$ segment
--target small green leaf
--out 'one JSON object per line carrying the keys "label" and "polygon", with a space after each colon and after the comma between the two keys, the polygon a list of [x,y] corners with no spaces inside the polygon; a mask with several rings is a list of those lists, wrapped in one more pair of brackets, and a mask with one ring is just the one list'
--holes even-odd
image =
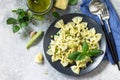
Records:
{"label": "small green leaf", "polygon": [[20,13],[25,11],[22,9],[16,9],[18,10],[13,10],[11,11],[17,13],[15,14],[20,14]]}
{"label": "small green leaf", "polygon": [[21,28],[28,26],[28,22],[23,22],[20,24]]}
{"label": "small green leaf", "polygon": [[25,16],[18,15],[17,20],[20,24],[21,23],[25,21],[23,19],[24,17]]}
{"label": "small green leaf", "polygon": [[17,10],[12,10],[12,12],[17,12]]}
{"label": "small green leaf", "polygon": [[59,12],[53,12],[52,14],[55,18],[59,18],[60,17],[58,13]]}
{"label": "small green leaf", "polygon": [[13,25],[13,29],[12,27],[13,31],[13,33],[15,33],[19,31],[20,29],[20,27],[16,25]]}
{"label": "small green leaf", "polygon": [[86,55],[85,55],[81,53],[81,54],[78,55],[76,59],[77,60],[81,60],[85,59]]}
{"label": "small green leaf", "polygon": [[29,19],[31,19],[33,15],[34,14],[30,11],[27,11],[27,13],[29,17]]}
{"label": "small green leaf", "polygon": [[52,35],[49,37],[54,38],[54,36]]}
{"label": "small green leaf", "polygon": [[26,17],[26,12],[22,12],[18,15],[22,18]]}
{"label": "small green leaf", "polygon": [[29,17],[26,12],[22,12],[18,15],[17,20],[21,25],[22,22],[29,21]]}
{"label": "small green leaf", "polygon": [[101,50],[95,49],[90,51],[86,54],[90,57],[96,56],[103,52],[102,50]]}
{"label": "small green leaf", "polygon": [[12,18],[8,18],[7,20],[7,24],[14,24],[18,21],[16,19]]}
{"label": "small green leaf", "polygon": [[68,4],[71,5],[76,5],[78,2],[78,0],[69,0]]}
{"label": "small green leaf", "polygon": [[52,46],[48,46],[48,49],[52,48],[50,47]]}
{"label": "small green leaf", "polygon": [[86,41],[84,41],[82,48],[83,52],[87,52],[89,48],[89,47]]}
{"label": "small green leaf", "polygon": [[19,15],[24,17],[25,15],[26,17],[26,12],[22,11],[23,12],[19,13]]}
{"label": "small green leaf", "polygon": [[27,15],[23,17],[23,21],[29,21],[29,16]]}
{"label": "small green leaf", "polygon": [[75,52],[71,53],[68,57],[68,59],[72,60],[76,60],[77,56],[81,53],[79,52]]}

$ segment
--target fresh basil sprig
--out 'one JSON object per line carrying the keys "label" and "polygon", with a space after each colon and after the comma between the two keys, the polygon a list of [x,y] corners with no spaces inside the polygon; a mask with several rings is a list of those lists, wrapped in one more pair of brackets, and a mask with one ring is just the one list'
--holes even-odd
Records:
{"label": "fresh basil sprig", "polygon": [[85,40],[82,47],[82,52],[79,52],[77,51],[70,54],[69,53],[68,59],[73,60],[82,60],[86,58],[84,57],[93,57],[98,55],[102,53],[104,51],[97,49],[89,50],[89,47],[87,42]]}
{"label": "fresh basil sprig", "polygon": [[25,27],[28,26],[28,22],[31,20],[32,16],[32,15],[28,13],[29,12],[22,10],[24,9],[19,9],[11,11],[17,14],[17,18],[16,19],[11,17],[7,19],[6,23],[9,25],[12,25],[12,29],[14,33],[18,32],[20,29]]}

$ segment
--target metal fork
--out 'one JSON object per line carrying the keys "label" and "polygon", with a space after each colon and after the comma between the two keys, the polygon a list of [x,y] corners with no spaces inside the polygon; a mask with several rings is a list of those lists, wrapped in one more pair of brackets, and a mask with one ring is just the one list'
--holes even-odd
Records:
{"label": "metal fork", "polygon": [[103,5],[105,6],[102,10],[102,14],[101,12],[102,20],[103,20],[107,23],[108,31],[109,32],[111,32],[111,29],[109,23],[109,19],[110,17],[109,12],[107,8],[106,4]]}
{"label": "metal fork", "polygon": [[111,40],[107,42],[111,45],[109,45],[113,59],[115,63],[116,64],[117,64],[119,71],[120,69],[120,63],[118,58],[118,54],[116,48],[115,42],[114,39],[111,28],[109,24],[109,21],[110,15],[106,4],[104,4],[104,8],[101,10],[101,14],[102,20],[106,22],[108,30],[108,37],[107,35],[108,40]]}

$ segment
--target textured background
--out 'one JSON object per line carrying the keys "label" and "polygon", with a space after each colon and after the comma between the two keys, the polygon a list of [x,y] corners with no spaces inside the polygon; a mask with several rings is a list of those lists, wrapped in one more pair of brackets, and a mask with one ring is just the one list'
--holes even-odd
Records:
{"label": "textured background", "polygon": [[[107,61],[103,61],[95,70],[85,75],[78,77],[73,77],[62,74],[58,72],[53,68],[50,65],[46,59],[46,57],[43,65],[39,65],[34,62],[34,58],[36,54],[40,52],[43,53],[43,40],[37,45],[33,47],[28,50],[25,48],[26,42],[27,42],[29,38],[24,36],[22,31],[16,34],[13,33],[11,29],[11,26],[6,25],[6,19],[11,16],[11,17],[16,16],[10,11],[12,10],[20,7],[25,9],[27,8],[25,2],[25,0],[0,0],[0,80],[120,80],[120,73],[117,68],[116,66],[112,65],[108,62]],[[48,21],[51,20],[51,21],[55,20],[50,17],[46,16],[46,19],[48,20],[42,21],[38,21],[36,26],[35,26],[31,24],[29,25],[29,29],[35,30],[37,31],[42,30],[46,31],[49,26],[50,23],[52,23]],[[79,5],[81,1],[82,0],[79,0],[79,4],[78,5],[69,7],[69,9],[64,13],[71,12],[69,13],[76,12],[80,12],[79,9]],[[120,17],[120,0],[111,0],[113,4],[119,15]],[[64,12],[61,12],[61,16],[63,13]],[[49,16],[52,14],[48,14]]]}

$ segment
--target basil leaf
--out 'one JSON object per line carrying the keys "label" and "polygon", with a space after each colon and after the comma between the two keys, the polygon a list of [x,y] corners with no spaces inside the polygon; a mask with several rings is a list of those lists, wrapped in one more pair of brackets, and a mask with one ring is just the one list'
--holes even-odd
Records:
{"label": "basil leaf", "polygon": [[95,49],[90,51],[86,54],[90,57],[93,57],[98,55],[104,51],[101,50]]}
{"label": "basil leaf", "polygon": [[82,47],[82,51],[85,53],[88,51],[89,47],[86,41],[85,40]]}
{"label": "basil leaf", "polygon": [[24,17],[26,14],[23,10],[20,14],[19,12],[19,15]]}
{"label": "basil leaf", "polygon": [[11,11],[17,13],[15,14],[20,14],[20,13],[25,11],[22,9],[16,9],[18,10],[13,10]]}
{"label": "basil leaf", "polygon": [[7,20],[7,24],[14,24],[18,21],[16,19],[12,18],[8,18]]}
{"label": "basil leaf", "polygon": [[24,16],[18,15],[17,20],[19,23],[25,22],[23,20]]}
{"label": "basil leaf", "polygon": [[77,56],[81,53],[79,52],[74,52],[70,54],[69,53],[68,59],[72,60],[76,60]]}
{"label": "basil leaf", "polygon": [[18,32],[20,29],[20,27],[16,25],[13,25],[13,29],[12,27],[13,33],[14,33]]}
{"label": "basil leaf", "polygon": [[86,55],[81,53],[81,54],[78,55],[76,59],[77,60],[81,60],[85,59]]}
{"label": "basil leaf", "polygon": [[18,15],[17,19],[19,23],[26,22],[24,21],[29,21],[29,17],[26,12],[22,12]]}
{"label": "basil leaf", "polygon": [[29,21],[29,15],[28,17],[27,15],[23,17],[23,23],[25,21]]}
{"label": "basil leaf", "polygon": [[29,19],[31,19],[33,15],[31,11],[27,11],[27,13],[29,17]]}
{"label": "basil leaf", "polygon": [[21,28],[28,26],[28,22],[23,22],[20,24]]}
{"label": "basil leaf", "polygon": [[78,0],[69,0],[68,4],[71,5],[76,5],[78,2]]}
{"label": "basil leaf", "polygon": [[58,13],[56,12],[52,12],[52,14],[55,18],[59,18],[60,17]]}

